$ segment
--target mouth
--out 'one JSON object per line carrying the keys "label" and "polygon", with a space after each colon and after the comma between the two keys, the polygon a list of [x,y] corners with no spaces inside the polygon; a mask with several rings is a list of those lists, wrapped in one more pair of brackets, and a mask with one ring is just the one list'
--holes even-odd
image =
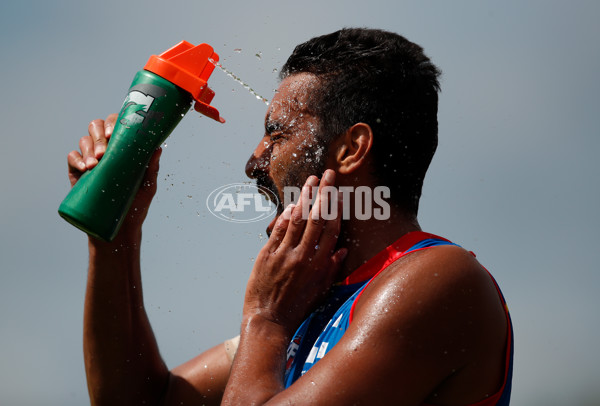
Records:
{"label": "mouth", "polygon": [[277,188],[273,182],[267,177],[263,176],[256,179],[256,182],[259,193],[264,196],[267,200],[271,202],[277,206],[276,210],[276,214],[267,227],[266,230],[267,235],[270,236],[277,220],[283,211],[283,208],[281,200],[279,196]]}

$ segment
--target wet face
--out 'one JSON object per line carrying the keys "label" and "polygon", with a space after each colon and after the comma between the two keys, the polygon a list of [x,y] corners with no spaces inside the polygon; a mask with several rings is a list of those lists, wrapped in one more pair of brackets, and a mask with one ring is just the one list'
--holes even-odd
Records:
{"label": "wet face", "polygon": [[268,109],[265,120],[265,133],[246,165],[246,173],[249,177],[257,180],[257,184],[267,188],[278,195],[280,203],[278,209],[278,215],[282,212],[284,186],[292,186],[301,187],[310,174],[320,177],[325,169],[325,148],[317,143],[318,119],[309,109],[307,104],[312,88],[317,85],[316,79],[313,75],[302,73],[287,77],[281,83]]}

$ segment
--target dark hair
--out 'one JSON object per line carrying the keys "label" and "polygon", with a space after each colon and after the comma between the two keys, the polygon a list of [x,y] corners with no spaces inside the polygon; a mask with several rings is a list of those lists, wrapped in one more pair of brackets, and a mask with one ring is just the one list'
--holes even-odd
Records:
{"label": "dark hair", "polygon": [[437,109],[440,71],[423,52],[422,48],[397,34],[383,30],[360,28],[346,28],[333,33],[317,37],[297,46],[281,70],[280,79],[302,72],[316,74],[319,84],[311,96],[308,106],[320,119],[322,144],[327,145],[337,136],[342,134],[357,122],[364,122],[371,126],[374,133],[374,140],[372,149],[375,175],[380,183],[390,187],[392,201],[417,214],[423,180],[437,146]]}

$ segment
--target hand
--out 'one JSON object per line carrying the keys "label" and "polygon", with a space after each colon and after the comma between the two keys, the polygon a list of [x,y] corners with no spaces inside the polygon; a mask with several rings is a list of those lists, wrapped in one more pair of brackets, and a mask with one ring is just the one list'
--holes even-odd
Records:
{"label": "hand", "polygon": [[335,203],[324,190],[327,186],[334,186],[335,172],[329,169],[323,176],[315,202],[310,214],[305,216],[309,206],[311,189],[319,184],[319,180],[314,176],[309,177],[302,190],[298,204],[288,206],[277,221],[267,243],[260,252],[257,258],[247,287],[244,308],[244,317],[260,316],[283,326],[292,333],[323,296],[331,286],[347,252],[346,248],[335,250],[341,222],[341,195],[337,196],[336,218],[324,220],[324,209]]}
{"label": "hand", "polygon": [[74,150],[69,153],[67,158],[69,170],[69,179],[72,187],[76,183],[83,173],[95,167],[105,152],[117,118],[117,114],[110,114],[105,121],[99,119],[91,121],[88,127],[88,135],[82,137],[79,141],[79,145],[80,151]]}
{"label": "hand", "polygon": [[[72,187],[85,172],[94,168],[105,153],[117,119],[118,114],[111,114],[104,120],[93,120],[88,127],[88,135],[81,138],[79,142],[79,150],[74,150],[69,153],[67,158],[68,164],[68,175]],[[144,179],[118,235],[128,235],[132,233],[138,240],[142,224],[147,214],[151,202],[156,192],[156,183],[159,167],[159,161],[162,150],[158,149],[150,159]]]}

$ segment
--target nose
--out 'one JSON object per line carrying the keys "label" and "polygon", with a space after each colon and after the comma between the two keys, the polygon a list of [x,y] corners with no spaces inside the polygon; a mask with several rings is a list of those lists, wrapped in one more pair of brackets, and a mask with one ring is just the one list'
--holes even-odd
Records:
{"label": "nose", "polygon": [[271,147],[268,136],[265,136],[259,143],[257,147],[246,163],[245,170],[246,175],[250,178],[255,179],[266,176],[267,175],[270,161]]}

